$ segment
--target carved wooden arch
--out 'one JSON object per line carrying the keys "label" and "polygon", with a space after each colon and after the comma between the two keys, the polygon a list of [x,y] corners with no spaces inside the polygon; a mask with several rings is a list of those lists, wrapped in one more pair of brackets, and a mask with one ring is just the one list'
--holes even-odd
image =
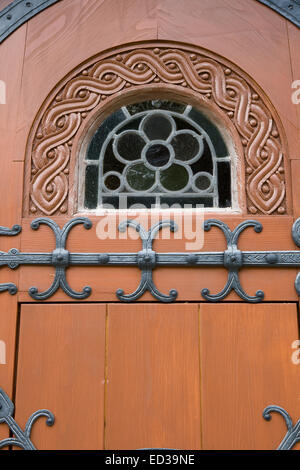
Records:
{"label": "carved wooden arch", "polygon": [[162,83],[183,90],[190,89],[227,115],[236,129],[244,155],[245,179],[245,188],[247,204],[247,211],[253,214],[287,214],[285,172],[284,168],[285,140],[281,124],[270,102],[253,80],[233,64],[205,50],[172,42],[153,42],[124,47],[94,58],[77,68],[59,85],[54,89],[42,107],[33,124],[27,147],[27,177],[25,181],[25,194],[24,215],[35,216],[39,214],[52,215],[72,214],[71,194],[70,187],[75,183],[70,181],[70,161],[73,143],[89,114],[104,103],[107,97],[117,97],[123,89],[129,88],[139,90],[139,87],[147,85],[154,87]]}

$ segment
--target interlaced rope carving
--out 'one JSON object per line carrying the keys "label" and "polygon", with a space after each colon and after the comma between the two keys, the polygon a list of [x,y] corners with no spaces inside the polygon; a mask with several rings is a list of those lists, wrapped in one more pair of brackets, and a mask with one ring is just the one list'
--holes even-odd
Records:
{"label": "interlaced rope carving", "polygon": [[31,161],[30,204],[29,213],[34,216],[38,213],[50,215],[68,212],[69,176],[69,168],[72,142],[86,116],[106,98],[130,87],[161,84],[177,86],[182,90],[188,88],[196,92],[209,103],[213,103],[230,118],[238,133],[244,150],[245,168],[245,181],[248,211],[253,214],[259,213],[266,214],[282,214],[286,213],[283,146],[275,116],[263,95],[244,73],[238,71],[234,65],[231,69],[217,57],[208,57],[203,51],[195,52],[167,47],[147,47],[140,49],[136,48],[129,52],[122,52],[105,59],[96,61],[76,72],[60,90],[53,93],[49,104],[45,105],[33,126],[35,130],[29,151]]}

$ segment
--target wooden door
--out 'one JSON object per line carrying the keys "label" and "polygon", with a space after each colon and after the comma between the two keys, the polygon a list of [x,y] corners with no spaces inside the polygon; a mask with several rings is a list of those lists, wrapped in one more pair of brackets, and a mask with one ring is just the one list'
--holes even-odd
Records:
{"label": "wooden door", "polygon": [[[5,361],[0,364],[0,385],[15,403],[15,420],[23,427],[31,413],[45,407],[54,413],[56,421],[50,429],[42,419],[33,426],[32,440],[38,449],[131,449],[157,447],[180,449],[275,449],[286,433],[284,420],[276,414],[269,423],[261,415],[267,405],[279,405],[288,411],[295,422],[300,418],[299,371],[296,342],[299,338],[299,299],[294,284],[299,267],[274,266],[273,260],[268,267],[239,267],[239,281],[249,296],[263,289],[264,301],[252,304],[231,291],[218,304],[204,300],[203,288],[217,294],[224,288],[228,277],[226,262],[213,266],[193,266],[193,252],[223,253],[228,249],[223,232],[214,228],[205,234],[202,248],[187,248],[188,237],[169,233],[168,227],[152,245],[156,253],[181,252],[190,262],[180,266],[166,265],[153,268],[153,281],[161,293],[178,292],[175,303],[159,303],[148,291],[131,303],[119,302],[116,293],[121,288],[126,294],[135,291],[141,279],[141,269],[137,262],[142,240],[134,238],[124,239],[117,230],[120,212],[113,226],[117,236],[103,240],[98,236],[97,225],[103,218],[96,210],[84,205],[84,172],[89,163],[85,153],[98,126],[119,109],[147,101],[165,100],[200,110],[213,131],[228,146],[232,167],[223,204],[207,206],[201,216],[226,223],[231,230],[247,220],[257,220],[263,227],[261,234],[247,228],[238,239],[238,248],[243,251],[297,250],[291,234],[293,224],[300,215],[299,113],[291,98],[291,86],[300,73],[298,50],[299,28],[255,0],[224,2],[217,0],[129,0],[124,7],[124,0],[64,0],[55,3],[16,30],[0,46],[0,85],[6,84],[6,105],[0,103],[1,161],[0,184],[0,226],[9,228],[19,223],[23,230],[15,237],[1,236],[1,250],[0,339],[5,346]],[[88,231],[81,225],[73,226],[63,249],[61,270],[65,269],[69,286],[79,294],[86,285],[93,289],[87,299],[73,298],[61,285],[42,301],[31,294],[49,290],[57,272],[58,262],[53,233],[46,225],[31,224],[36,217],[48,218],[61,229],[76,217],[88,217],[93,225]],[[136,253],[133,265],[115,266],[105,265],[106,253]],[[6,264],[4,255],[14,248],[10,255],[42,254],[38,262]],[[78,254],[94,253],[100,263],[71,265],[69,256]],[[194,229],[202,234],[202,219],[193,217]],[[16,284],[16,296],[4,290],[8,282]],[[9,436],[7,426],[0,424],[0,438]],[[5,7],[9,0],[0,0],[0,7]],[[225,200],[231,190],[231,203]],[[179,217],[179,230],[185,225]],[[224,153],[222,163],[230,161]]]}
{"label": "wooden door", "polygon": [[179,303],[175,305],[143,304],[125,306],[118,304],[83,304],[23,305],[21,309],[16,390],[16,420],[23,425],[34,410],[47,407],[55,414],[56,423],[49,429],[41,419],[35,426],[31,439],[39,449],[127,449],[150,448],[195,449],[276,449],[285,434],[285,426],[282,418],[277,416],[270,422],[263,420],[262,413],[266,405],[279,404],[295,416],[300,414],[298,369],[292,362],[292,343],[298,336],[297,307],[296,303],[269,303],[255,306],[244,303],[217,305]]}

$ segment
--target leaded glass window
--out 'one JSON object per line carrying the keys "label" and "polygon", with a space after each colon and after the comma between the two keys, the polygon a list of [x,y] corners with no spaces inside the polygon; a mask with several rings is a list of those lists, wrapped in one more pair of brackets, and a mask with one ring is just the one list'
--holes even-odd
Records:
{"label": "leaded glass window", "polygon": [[103,121],[94,134],[88,146],[84,161],[84,184],[83,205],[85,209],[91,210],[103,207],[121,208],[120,203],[121,195],[128,209],[137,204],[147,208],[156,207],[185,207],[200,207],[198,206],[221,208],[231,207],[231,161],[226,144],[217,126],[198,109],[189,105],[163,100],[152,100],[124,106],[113,113]]}

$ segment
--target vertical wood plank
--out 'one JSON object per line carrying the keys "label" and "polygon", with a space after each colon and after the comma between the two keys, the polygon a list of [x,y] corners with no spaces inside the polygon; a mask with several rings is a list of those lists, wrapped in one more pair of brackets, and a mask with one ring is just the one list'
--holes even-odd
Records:
{"label": "vertical wood plank", "polygon": [[[0,80],[4,83],[5,91],[5,104],[1,98],[0,109],[0,189],[0,225],[8,227],[21,222],[21,210],[23,175],[23,163],[14,164],[16,125],[23,68],[23,60],[27,25],[23,25],[0,45]],[[0,385],[12,398],[13,387],[16,327],[18,306],[17,301],[17,296],[11,296],[8,292],[0,293],[0,340],[4,348],[4,356],[1,354],[0,369]],[[0,251],[7,251],[13,247],[20,248],[20,236],[12,237],[0,236]],[[12,282],[18,284],[17,280],[19,273],[3,266],[0,273],[0,283]],[[6,425],[0,425],[0,439],[9,436]]]}
{"label": "vertical wood plank", "polygon": [[108,314],[108,376],[106,410],[106,449],[166,448],[181,449],[200,449],[199,349],[198,318],[197,305],[188,304],[168,305],[151,305],[147,304],[126,306],[110,304]]}
{"label": "vertical wood plank", "polygon": [[[291,23],[292,22],[287,21],[287,28],[289,40],[290,56],[292,75],[292,81],[300,80],[300,56],[299,51],[300,31],[298,27]],[[293,158],[300,159],[300,103],[297,104],[293,103],[294,108],[296,109],[298,120],[297,125],[295,128],[295,135],[297,136],[298,142],[297,151],[292,153],[289,158],[295,159]],[[294,88],[291,90],[291,94],[297,90]],[[299,99],[299,92],[297,96]],[[299,91],[299,86],[297,88]]]}
{"label": "vertical wood plank", "polygon": [[42,418],[34,424],[31,440],[38,449],[103,449],[104,408],[105,328],[106,306],[93,304],[48,304],[38,305],[22,305],[21,313],[19,355],[17,378],[16,409],[16,421],[23,426],[33,411],[47,407],[55,416],[55,424],[50,429]]}
{"label": "vertical wood plank", "polygon": [[279,405],[286,409],[296,422],[300,416],[300,381],[299,366],[292,363],[292,342],[298,338],[297,308],[296,304],[245,304],[222,304],[214,305],[202,304],[200,310],[202,398],[203,420],[203,449],[276,449],[286,433],[286,427],[282,417],[274,414],[270,423],[261,418],[264,408],[269,405]]}

